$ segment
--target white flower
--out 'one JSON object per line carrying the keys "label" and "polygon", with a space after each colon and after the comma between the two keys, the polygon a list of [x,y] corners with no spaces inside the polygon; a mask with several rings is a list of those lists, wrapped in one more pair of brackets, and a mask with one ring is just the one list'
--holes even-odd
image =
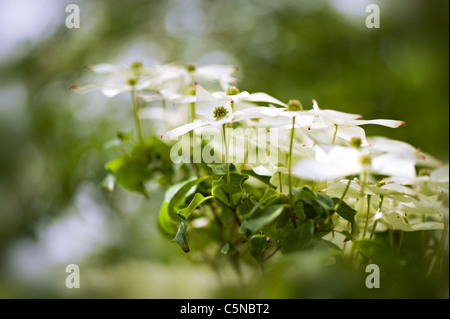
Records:
{"label": "white flower", "polygon": [[162,135],[171,138],[180,136],[199,127],[212,126],[219,128],[225,124],[246,119],[251,117],[255,117],[256,113],[254,114],[249,112],[245,113],[238,111],[233,112],[231,105],[232,101],[231,99],[226,99],[218,98],[204,89],[201,85],[197,84],[196,87],[196,94],[195,113],[201,117],[200,121],[196,121],[179,127],[170,131]]}
{"label": "white flower", "polygon": [[416,175],[415,170],[416,158],[405,157],[398,153],[382,151],[369,147],[356,148],[350,147],[336,146],[324,147],[315,146],[315,159],[307,159],[298,163],[293,170],[293,174],[304,179],[315,180],[331,180],[344,177],[350,175],[355,175],[364,172],[397,177],[414,179]]}
{"label": "white flower", "polygon": [[237,79],[231,76],[237,69],[235,66],[219,65],[214,64],[197,67],[193,65],[180,66],[175,64],[167,64],[165,65],[160,65],[156,67],[156,71],[157,75],[154,79],[155,90],[159,90],[164,88],[176,92],[181,92],[186,90],[190,85],[196,81],[218,82],[224,91],[231,85],[229,84],[237,83]]}
{"label": "white flower", "polygon": [[134,90],[138,91],[146,89],[152,84],[152,80],[147,77],[153,73],[153,69],[144,67],[141,62],[134,62],[131,66],[107,64],[101,64],[87,67],[95,73],[108,74],[108,76],[104,82],[100,83],[90,83],[82,85],[74,85],[71,89],[78,93],[82,94],[91,92],[96,90],[100,90],[102,94],[109,98],[113,97],[121,93],[130,92]]}
{"label": "white flower", "polygon": [[364,130],[358,126],[370,124],[384,126],[392,128],[396,128],[402,125],[406,125],[404,121],[390,120],[386,119],[364,120],[360,119],[362,116],[358,114],[345,113],[332,110],[321,110],[318,105],[317,101],[313,99],[313,109],[309,113],[316,116],[316,120],[311,125],[311,129],[325,129],[328,136],[327,140],[331,141],[330,137],[336,134],[336,138],[341,138],[347,142],[356,137],[361,139],[363,146],[367,144]]}

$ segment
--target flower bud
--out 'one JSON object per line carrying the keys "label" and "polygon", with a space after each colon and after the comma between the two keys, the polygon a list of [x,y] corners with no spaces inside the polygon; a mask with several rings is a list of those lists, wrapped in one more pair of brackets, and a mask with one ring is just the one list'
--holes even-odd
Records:
{"label": "flower bud", "polygon": [[127,84],[131,86],[135,86],[137,84],[138,80],[137,78],[133,77],[131,79],[130,77],[127,81]]}
{"label": "flower bud", "polygon": [[194,72],[196,70],[196,66],[193,64],[187,64],[186,63],[185,68],[188,72]]}
{"label": "flower bud", "polygon": [[362,144],[362,142],[361,138],[357,137],[353,137],[349,142],[349,145],[352,147],[356,148],[360,148]]}
{"label": "flower bud", "polygon": [[291,99],[290,101],[289,99],[287,110],[290,111],[299,111],[303,110],[303,109],[302,105],[300,101],[295,99]]}
{"label": "flower bud", "polygon": [[226,92],[227,95],[236,95],[240,93],[240,90],[236,87],[232,86],[228,88]]}
{"label": "flower bud", "polygon": [[359,159],[360,164],[364,166],[370,166],[372,162],[372,160],[370,156],[368,155],[362,155]]}

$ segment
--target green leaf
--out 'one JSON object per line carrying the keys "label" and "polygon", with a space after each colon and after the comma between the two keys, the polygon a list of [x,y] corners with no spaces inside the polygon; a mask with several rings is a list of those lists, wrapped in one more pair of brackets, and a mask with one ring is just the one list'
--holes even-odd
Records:
{"label": "green leaf", "polygon": [[[171,198],[168,200],[169,204],[167,210],[169,215],[173,220],[177,220],[176,212],[181,204],[183,204],[186,199],[186,197],[195,192],[197,185],[206,180],[212,177],[209,176],[199,177],[201,178],[193,177],[186,181],[179,183],[177,187],[175,192],[171,192]],[[166,195],[166,200],[168,199]]]}
{"label": "green leaf", "polygon": [[225,255],[233,255],[238,253],[232,244],[233,243],[227,242],[222,248],[220,252]]}
{"label": "green leaf", "polygon": [[321,206],[321,207],[330,212],[334,210],[334,206],[335,206],[332,200],[328,195],[321,193],[317,193],[317,197],[318,201],[317,201]]}
{"label": "green leaf", "polygon": [[248,238],[252,234],[260,230],[267,225],[274,221],[282,212],[285,206],[281,205],[272,205],[274,206],[269,206],[262,210],[256,211],[250,218],[243,221],[240,227],[239,232],[246,235]]}
{"label": "green leaf", "polygon": [[244,174],[246,174],[255,178],[274,189],[276,188],[275,186],[270,183],[270,181],[272,177],[270,176],[264,176],[256,174],[253,170],[242,170],[241,172]]}
{"label": "green leaf", "polygon": [[[244,182],[248,179],[248,175],[241,174],[237,172],[230,172],[230,184],[228,184],[226,176],[222,176],[219,180],[214,180],[212,184],[212,194],[222,202],[230,207],[237,205],[243,193],[243,186]],[[229,199],[228,194],[231,194],[233,202],[231,206]]]}
{"label": "green leaf", "polygon": [[130,130],[126,132],[124,132],[118,131],[116,135],[119,140],[123,142],[124,141],[128,141],[132,139],[133,137],[133,129]]}
{"label": "green leaf", "polygon": [[122,155],[105,164],[105,169],[109,171],[110,173],[114,173],[117,172],[126,161],[127,159],[127,155]]}
{"label": "green leaf", "polygon": [[286,238],[283,243],[281,250],[284,253],[289,253],[297,251],[306,249],[310,244],[313,237],[314,228],[311,220],[310,220],[298,225]]}
{"label": "green leaf", "polygon": [[168,203],[166,200],[161,206],[158,218],[158,225],[162,231],[169,235],[169,236],[173,236],[176,234],[177,230],[177,226],[176,224],[170,217],[167,210],[168,208]]}
{"label": "green leaf", "polygon": [[129,161],[120,167],[117,173],[117,181],[124,189],[135,192],[138,192],[148,196],[146,191],[144,185],[146,181],[151,175],[151,173],[148,169],[146,165],[139,162]]}
{"label": "green leaf", "polygon": [[380,242],[372,240],[366,239],[360,239],[362,240],[358,240],[355,244],[355,248],[360,252],[363,257],[369,260],[371,260],[381,258],[385,258],[391,255],[391,250],[385,245]]}
{"label": "green leaf", "polygon": [[266,249],[269,245],[270,244],[267,240],[267,237],[263,235],[255,235],[250,238],[251,249],[251,255],[255,258],[258,263],[261,263],[262,261],[263,254]]}
{"label": "green leaf", "polygon": [[196,193],[190,204],[189,203],[188,207],[178,210],[177,214],[181,214],[188,218],[193,211],[201,204],[205,201],[209,199],[213,198],[213,196],[204,197],[202,194],[198,193]]}
{"label": "green leaf", "polygon": [[186,237],[186,233],[188,225],[186,217],[181,214],[177,213],[181,220],[181,223],[179,228],[173,240],[171,240],[177,242],[185,253],[189,252],[190,251],[188,243]]}
{"label": "green leaf", "polygon": [[[163,231],[171,236],[174,236],[177,229],[177,224],[179,219],[174,211],[169,215],[169,203],[175,204],[173,199],[177,193],[178,200],[180,197],[185,199],[188,196],[195,190],[195,183],[200,183],[203,179],[199,181],[196,177],[192,177],[192,178],[182,182],[176,184],[167,189],[166,194],[165,192],[164,200],[161,206],[158,219],[159,225]],[[171,210],[175,210],[174,206],[172,206]],[[184,197],[180,196],[184,193]]]}
{"label": "green leaf", "polygon": [[[336,212],[342,217],[348,221],[353,225],[355,221],[355,216],[357,212],[357,211],[349,206],[343,201],[342,201],[339,206]],[[339,198],[332,198],[334,204],[336,205],[340,200]]]}

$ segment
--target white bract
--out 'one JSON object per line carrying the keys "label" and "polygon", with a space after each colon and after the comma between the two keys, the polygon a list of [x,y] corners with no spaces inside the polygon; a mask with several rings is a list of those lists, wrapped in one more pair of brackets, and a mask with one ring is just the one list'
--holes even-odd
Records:
{"label": "white bract", "polygon": [[71,89],[78,93],[83,94],[98,90],[104,95],[109,98],[113,97],[122,93],[134,91],[140,91],[149,88],[153,81],[148,77],[155,73],[152,68],[144,67],[141,62],[134,62],[131,66],[107,64],[100,64],[87,67],[96,73],[109,75],[102,83],[89,83],[82,85],[74,85]]}

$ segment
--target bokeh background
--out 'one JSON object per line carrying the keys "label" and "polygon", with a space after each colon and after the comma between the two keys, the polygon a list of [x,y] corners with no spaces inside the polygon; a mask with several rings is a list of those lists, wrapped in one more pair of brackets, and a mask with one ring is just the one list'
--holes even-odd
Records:
{"label": "bokeh background", "polygon": [[[92,74],[84,68],[88,64],[142,61],[146,64],[174,62],[201,64],[216,63],[238,65],[239,89],[253,92],[264,91],[284,101],[297,97],[308,109],[314,97],[321,107],[362,114],[367,118],[387,118],[407,121],[407,126],[395,130],[366,126],[368,135],[382,135],[406,141],[447,163],[449,152],[449,1],[401,0],[251,0],[247,1],[169,0],[100,0],[96,1],[38,0],[0,1],[0,298],[35,297],[197,298],[220,297],[309,297],[358,296],[355,280],[344,272],[340,278],[314,274],[314,269],[305,266],[302,271],[317,280],[314,286],[279,285],[269,276],[262,291],[256,287],[232,289],[239,286],[232,273],[218,278],[208,266],[183,253],[158,231],[156,220],[163,189],[153,189],[151,201],[118,188],[109,196],[97,186],[106,174],[103,165],[117,154],[102,147],[120,130],[127,130],[133,126],[129,97],[107,99],[99,94],[77,95],[69,90],[70,86],[92,80]],[[80,264],[82,289],[67,289],[64,284],[66,264]],[[381,12],[381,29],[367,29],[365,7],[371,3],[379,4]],[[67,29],[65,6],[70,3],[79,5],[81,13],[81,29]],[[292,264],[310,264],[317,256],[302,256]]]}

